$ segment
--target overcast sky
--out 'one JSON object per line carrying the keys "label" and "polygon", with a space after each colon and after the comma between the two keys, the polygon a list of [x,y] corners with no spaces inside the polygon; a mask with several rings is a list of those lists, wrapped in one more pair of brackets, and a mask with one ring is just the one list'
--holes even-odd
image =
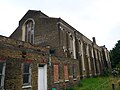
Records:
{"label": "overcast sky", "polygon": [[0,35],[6,36],[8,37],[18,26],[19,21],[25,14],[28,10],[40,10],[47,15],[51,17],[60,17],[79,31],[90,39],[92,40],[92,37],[96,37],[96,41],[99,46],[106,45],[109,51],[110,50],[114,47],[118,40],[120,40],[120,0],[0,0],[0,27],[1,25],[0,31]]}

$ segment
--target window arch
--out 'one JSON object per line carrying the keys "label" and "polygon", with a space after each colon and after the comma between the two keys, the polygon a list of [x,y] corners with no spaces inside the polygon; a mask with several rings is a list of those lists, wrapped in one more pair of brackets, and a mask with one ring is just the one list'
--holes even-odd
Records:
{"label": "window arch", "polygon": [[34,44],[34,30],[35,24],[34,20],[30,18],[31,19],[26,20],[24,24],[23,23],[22,32],[22,41],[24,41]]}
{"label": "window arch", "polygon": [[69,48],[71,54],[73,51],[73,37],[71,33],[69,33]]}

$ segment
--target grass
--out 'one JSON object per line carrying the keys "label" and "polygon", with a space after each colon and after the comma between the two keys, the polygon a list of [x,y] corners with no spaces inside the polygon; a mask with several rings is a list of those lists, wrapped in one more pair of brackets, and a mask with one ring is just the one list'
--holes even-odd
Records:
{"label": "grass", "polygon": [[[111,77],[96,77],[94,78],[86,78],[81,80],[79,84],[80,85],[77,85],[71,88],[67,89],[68,90],[112,90],[112,84],[114,80],[115,82],[115,79]],[[119,86],[118,88],[118,83],[115,83],[115,87],[116,89],[114,90],[120,90]]]}

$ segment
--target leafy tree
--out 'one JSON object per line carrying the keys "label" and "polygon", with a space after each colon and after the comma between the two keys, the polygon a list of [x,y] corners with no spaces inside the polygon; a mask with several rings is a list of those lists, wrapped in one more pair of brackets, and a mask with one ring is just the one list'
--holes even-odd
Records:
{"label": "leafy tree", "polygon": [[120,40],[118,40],[118,41],[115,45],[115,46],[110,52],[111,61],[112,65],[112,68],[115,68],[119,66],[120,60]]}

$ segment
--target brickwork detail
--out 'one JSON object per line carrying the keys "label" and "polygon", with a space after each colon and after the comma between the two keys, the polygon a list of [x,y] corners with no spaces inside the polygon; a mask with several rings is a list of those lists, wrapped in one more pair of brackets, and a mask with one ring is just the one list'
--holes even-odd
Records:
{"label": "brickwork detail", "polygon": [[54,65],[54,82],[58,82],[59,80],[59,70],[58,65]]}
{"label": "brickwork detail", "polygon": [[68,65],[64,65],[64,74],[65,80],[69,80],[68,75]]}

